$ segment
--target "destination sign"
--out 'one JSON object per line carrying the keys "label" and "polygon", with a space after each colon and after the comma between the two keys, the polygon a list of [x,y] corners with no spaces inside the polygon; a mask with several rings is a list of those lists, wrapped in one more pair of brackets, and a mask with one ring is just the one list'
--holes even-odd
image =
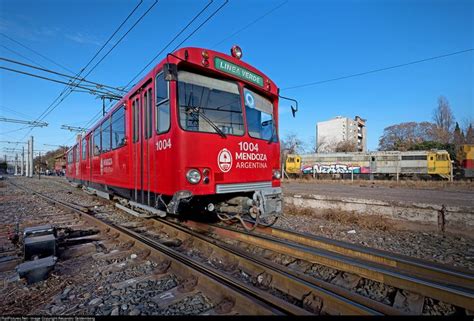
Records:
{"label": "destination sign", "polygon": [[215,68],[222,71],[235,76],[242,79],[246,80],[263,87],[264,83],[263,81],[263,77],[260,76],[244,68],[232,63],[218,57],[214,57],[214,62]]}

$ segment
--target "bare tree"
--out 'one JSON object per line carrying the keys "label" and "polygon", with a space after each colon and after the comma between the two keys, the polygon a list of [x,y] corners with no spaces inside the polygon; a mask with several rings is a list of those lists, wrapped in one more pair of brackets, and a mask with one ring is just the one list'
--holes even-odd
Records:
{"label": "bare tree", "polygon": [[304,152],[304,145],[305,145],[301,139],[294,133],[290,133],[285,136],[285,137],[281,139],[280,160],[283,164],[285,162],[288,154],[299,154]]}
{"label": "bare tree", "polygon": [[415,122],[407,122],[390,126],[385,128],[383,134],[379,140],[379,150],[394,150],[405,151],[414,145],[426,141],[431,141],[435,140],[436,134],[436,125],[429,122],[423,122],[419,123]]}
{"label": "bare tree", "polygon": [[286,150],[288,154],[292,154],[303,153],[305,149],[305,145],[303,141],[294,133],[288,133],[281,141],[281,148],[282,150]]}
{"label": "bare tree", "polygon": [[338,142],[335,148],[335,152],[355,152],[357,151],[357,147],[355,141],[349,140],[344,140],[339,142]]}
{"label": "bare tree", "polygon": [[452,133],[455,123],[455,119],[449,103],[447,99],[443,96],[438,97],[438,106],[433,112],[433,120],[436,126],[436,134],[437,138],[436,140],[442,143],[449,143],[452,137],[451,133]]}
{"label": "bare tree", "polygon": [[317,139],[314,135],[310,140],[309,146],[309,151],[313,153],[318,153],[331,151],[333,151],[328,149],[330,149],[330,145],[329,141],[326,136],[322,136]]}

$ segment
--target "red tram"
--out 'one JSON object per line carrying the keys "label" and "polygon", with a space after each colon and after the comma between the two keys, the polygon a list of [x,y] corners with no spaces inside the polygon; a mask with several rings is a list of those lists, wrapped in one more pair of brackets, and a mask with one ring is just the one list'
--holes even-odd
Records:
{"label": "red tram", "polygon": [[67,152],[67,176],[69,180],[128,199],[133,204],[156,210],[163,214],[178,214],[189,209],[215,213],[223,220],[239,219],[244,225],[271,224],[280,215],[282,204],[280,181],[280,146],[278,136],[278,89],[274,82],[257,69],[240,60],[242,53],[239,47],[235,46],[231,50],[232,56],[201,48],[183,48],[169,54],[138,83],[90,130]]}

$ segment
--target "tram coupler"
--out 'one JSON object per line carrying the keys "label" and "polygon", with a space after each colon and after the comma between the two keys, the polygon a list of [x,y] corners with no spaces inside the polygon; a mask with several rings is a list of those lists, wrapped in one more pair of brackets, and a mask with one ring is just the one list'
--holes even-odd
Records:
{"label": "tram coupler", "polygon": [[272,215],[276,216],[280,216],[282,212],[282,191],[280,187],[273,188],[268,188],[255,191],[252,198],[254,204],[258,210],[261,218],[264,218]]}
{"label": "tram coupler", "polygon": [[182,201],[190,200],[193,195],[191,191],[186,190],[182,190],[177,192],[176,192],[173,196],[170,202],[166,205],[167,209],[167,212],[171,214],[177,214],[179,206]]}

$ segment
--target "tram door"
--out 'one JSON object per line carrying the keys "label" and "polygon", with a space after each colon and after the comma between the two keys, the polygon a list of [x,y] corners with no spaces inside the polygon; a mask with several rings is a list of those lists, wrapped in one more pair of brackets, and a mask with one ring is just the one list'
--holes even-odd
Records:
{"label": "tram door", "polygon": [[132,168],[133,172],[132,183],[134,187],[132,198],[137,202],[152,206],[152,202],[149,191],[151,188],[152,182],[150,174],[152,150],[150,146],[152,142],[153,131],[152,126],[153,121],[152,112],[153,111],[152,104],[152,82],[142,88],[131,98],[132,104]]}
{"label": "tram door", "polygon": [[141,130],[142,124],[141,109],[141,95],[140,90],[136,95],[132,96],[131,100],[132,112],[132,184],[134,188],[132,198],[138,202],[142,202],[143,198],[143,175],[141,163],[142,163],[142,143]]}

